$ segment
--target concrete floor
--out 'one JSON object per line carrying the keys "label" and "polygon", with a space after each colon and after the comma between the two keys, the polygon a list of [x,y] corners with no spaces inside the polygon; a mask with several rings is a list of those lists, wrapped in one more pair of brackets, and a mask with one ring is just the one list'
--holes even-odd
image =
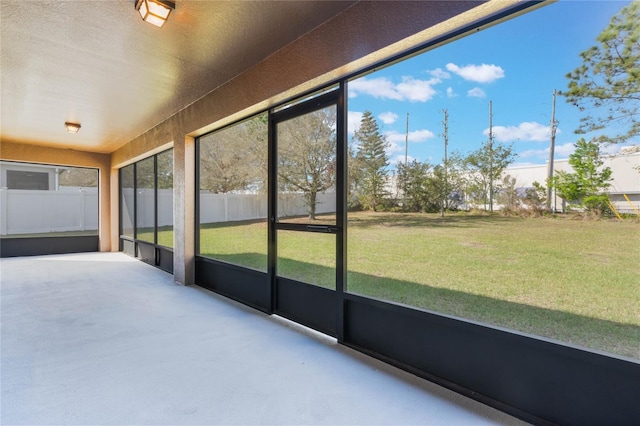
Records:
{"label": "concrete floor", "polygon": [[282,319],[270,317],[199,288],[175,286],[171,276],[120,253],[83,254],[4,259],[0,261],[1,301],[1,424],[173,424],[296,424],[403,425],[414,424],[451,425],[524,424],[515,418],[336,344],[334,340]]}

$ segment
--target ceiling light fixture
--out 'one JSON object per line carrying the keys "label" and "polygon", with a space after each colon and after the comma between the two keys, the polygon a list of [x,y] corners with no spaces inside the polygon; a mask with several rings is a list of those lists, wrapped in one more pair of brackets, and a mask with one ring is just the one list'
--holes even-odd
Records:
{"label": "ceiling light fixture", "polygon": [[164,0],[135,0],[135,8],[140,14],[143,20],[158,27],[162,27],[168,18],[172,10],[175,9],[175,2]]}
{"label": "ceiling light fixture", "polygon": [[65,122],[65,125],[67,132],[72,133],[76,133],[80,130],[81,126],[79,123]]}

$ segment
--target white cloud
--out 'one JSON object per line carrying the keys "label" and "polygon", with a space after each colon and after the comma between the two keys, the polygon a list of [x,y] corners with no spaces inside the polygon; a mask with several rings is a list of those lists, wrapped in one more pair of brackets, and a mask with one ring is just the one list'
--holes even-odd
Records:
{"label": "white cloud", "polygon": [[[554,153],[554,159],[564,159],[569,157],[575,150],[574,143],[566,143],[566,144],[555,146]],[[550,148],[548,147],[540,150],[528,150],[518,154],[518,158],[536,158],[548,160]],[[601,148],[601,155],[619,155],[624,148],[630,145],[618,145],[614,144],[607,146]]]}
{"label": "white cloud", "polygon": [[[554,147],[554,158],[566,158],[575,151],[575,148],[573,143],[568,143]],[[548,156],[550,149],[548,148],[545,150],[547,155]]]}
{"label": "white cloud", "polygon": [[[394,158],[390,158],[390,164],[396,165],[401,164],[405,164],[405,156],[403,155],[398,155]],[[411,156],[408,155],[406,158],[407,163],[411,163],[415,158]]]}
{"label": "white cloud", "polygon": [[[548,158],[549,151],[549,147],[545,149],[535,150],[526,150],[517,154],[519,159],[530,158]],[[527,164],[529,163],[524,163]]]}
{"label": "white cloud", "polygon": [[[386,151],[391,159],[396,152],[404,153],[406,148],[405,144],[405,140],[407,137],[405,133],[399,133],[396,131],[387,131],[384,135],[388,143]],[[408,137],[408,142],[415,143],[421,143],[434,136],[433,132],[425,129],[409,132]],[[402,155],[402,161],[404,161],[404,155]]]}
{"label": "white cloud", "polygon": [[451,98],[456,97],[457,95],[454,91],[452,87],[448,87],[446,91],[448,97]]}
{"label": "white cloud", "polygon": [[476,88],[471,89],[468,91],[467,92],[467,96],[472,97],[484,98],[486,95],[484,91],[480,88],[478,87],[474,87]]}
{"label": "white cloud", "polygon": [[361,123],[361,120],[363,116],[363,112],[352,111],[348,111],[348,117],[347,115],[348,125],[348,133],[351,134],[355,133],[359,128]]}
{"label": "white cloud", "polygon": [[[527,150],[522,152],[518,154],[518,158],[522,159],[525,158],[533,158],[548,159],[550,150],[550,148],[546,147],[548,148],[537,150]],[[562,145],[556,146],[554,150],[554,159],[567,158],[575,150],[574,143],[567,143]]]}
{"label": "white cloud", "polygon": [[[493,126],[493,133],[496,140],[503,142],[509,142],[518,140],[523,141],[549,141],[550,136],[549,127],[545,125],[535,122],[524,122],[516,126]],[[484,136],[489,136],[489,129],[488,128],[483,131]],[[557,134],[561,133],[560,129],[556,129]]]}
{"label": "white cloud", "polygon": [[503,78],[505,74],[503,69],[499,66],[491,64],[491,65],[486,64],[476,65],[468,65],[461,67],[452,63],[447,63],[446,69],[460,76],[466,80],[481,83],[490,83],[498,79]]}
{"label": "white cloud", "polygon": [[451,76],[449,73],[440,68],[437,68],[428,72],[435,78],[441,80],[450,78]]}
{"label": "white cloud", "polygon": [[635,146],[631,143],[626,143],[621,145],[616,144],[606,145],[602,147],[600,151],[601,155],[611,155],[613,156],[621,154],[633,152],[640,152],[634,150],[640,148],[640,145],[635,145]]}
{"label": "white cloud", "polygon": [[376,98],[389,99],[401,101],[420,102],[425,102],[431,99],[435,95],[436,91],[432,86],[441,82],[439,78],[434,78],[427,80],[421,80],[405,76],[400,83],[396,84],[387,78],[381,77],[380,78],[368,79],[364,77],[353,81],[349,83],[349,96],[353,98],[361,94],[367,94]]}
{"label": "white cloud", "polygon": [[430,87],[440,82],[440,79],[420,80],[409,77],[403,77],[403,81],[396,86],[397,91],[403,96],[403,98],[412,102],[425,102],[431,99],[436,94],[436,90]]}
{"label": "white cloud", "polygon": [[398,116],[398,115],[394,113],[389,111],[389,112],[380,113],[378,117],[382,120],[384,124],[392,124],[397,120]]}
{"label": "white cloud", "polygon": [[395,90],[393,82],[386,78],[380,78],[371,79],[362,78],[349,82],[349,97],[355,97],[360,94],[368,94],[374,97],[401,100],[399,95]]}
{"label": "white cloud", "polygon": [[[409,132],[408,135],[408,141],[414,143],[418,143],[425,142],[426,140],[435,136],[434,133],[426,129],[422,129]],[[407,137],[406,133],[399,133],[396,131],[390,131],[385,133],[385,136],[388,142],[392,144],[402,144],[404,147],[405,140]]]}
{"label": "white cloud", "polygon": [[399,143],[388,141],[389,143],[385,151],[390,158],[394,153],[400,152],[404,152],[405,150],[404,141],[401,146]]}

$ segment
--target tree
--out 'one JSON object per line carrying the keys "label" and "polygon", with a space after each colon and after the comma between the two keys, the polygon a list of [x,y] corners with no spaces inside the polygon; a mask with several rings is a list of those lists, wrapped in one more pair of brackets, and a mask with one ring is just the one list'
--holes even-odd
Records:
{"label": "tree", "polygon": [[157,177],[158,189],[173,189],[173,148],[157,155]]}
{"label": "tree", "polygon": [[608,25],[597,37],[598,44],[580,53],[583,63],[573,71],[567,74],[569,81],[568,90],[562,93],[568,102],[573,104],[583,111],[588,110],[588,115],[582,118],[580,127],[575,132],[581,134],[615,126],[621,127],[622,133],[612,136],[602,135],[597,138],[597,142],[609,142],[620,143],[640,134],[639,108],[640,104],[640,2],[634,1],[613,17]]}
{"label": "tree", "polygon": [[224,141],[207,140],[207,142],[200,145],[200,183],[201,189],[207,190],[216,193],[226,193],[246,189],[251,180],[252,174],[251,169],[245,161],[246,155],[246,150],[239,149],[238,145]]}
{"label": "tree", "polygon": [[361,159],[357,157],[356,152],[352,143],[348,144],[347,161],[347,167],[348,171],[347,182],[347,198],[348,208],[352,210],[358,210],[363,207],[360,203],[359,197],[362,180],[362,172],[363,168],[361,164]]}
{"label": "tree", "polygon": [[509,175],[504,175],[500,184],[501,190],[497,193],[496,198],[499,203],[503,206],[502,208],[503,210],[514,211],[520,207],[522,200],[518,193],[517,183],[515,178]]}
{"label": "tree", "polygon": [[98,170],[96,169],[73,167],[70,168],[65,168],[59,175],[59,183],[61,186],[82,187],[98,187]]}
{"label": "tree", "polygon": [[464,160],[464,164],[467,170],[470,181],[470,185],[469,192],[475,194],[476,200],[482,200],[483,204],[489,205],[489,210],[493,212],[493,203],[494,193],[499,187],[499,181],[504,171],[515,159],[515,155],[512,151],[512,145],[506,145],[494,142],[489,140],[479,149],[468,154]]}
{"label": "tree", "polygon": [[335,187],[336,171],[336,113],[334,107],[328,107],[284,122],[278,125],[278,181],[279,191],[288,192],[301,191],[304,195],[304,201],[308,208],[309,220],[316,220],[317,195]]}
{"label": "tree", "polygon": [[446,171],[444,165],[435,166],[432,173],[431,179],[439,192],[441,207],[445,210],[456,210],[462,201],[464,192],[467,185],[467,174],[464,169],[464,159],[459,152],[455,151],[450,154],[446,164]]}
{"label": "tree", "polygon": [[546,206],[547,196],[547,185],[544,186],[538,182],[534,181],[531,188],[526,189],[522,200],[523,204],[531,211],[536,214],[540,215],[547,210]]}
{"label": "tree", "polygon": [[217,193],[226,193],[234,191],[240,191],[262,187],[261,183],[266,177],[266,162],[267,150],[266,123],[262,123],[262,116],[257,116],[249,120],[233,125],[203,138],[200,143],[200,188]]}
{"label": "tree", "polygon": [[600,145],[593,140],[588,142],[582,137],[575,145],[575,151],[569,157],[569,163],[573,169],[573,173],[560,171],[554,176],[553,183],[559,196],[569,202],[592,211],[602,212],[607,210],[608,197],[604,192],[610,185],[612,170],[608,167],[602,168],[603,162],[600,156]]}
{"label": "tree", "polygon": [[154,166],[155,162],[153,157],[148,157],[145,159],[141,160],[136,163],[136,169],[135,180],[137,189],[153,189],[155,186],[155,173]]}
{"label": "tree", "polygon": [[397,183],[398,189],[403,195],[403,210],[416,212],[425,211],[425,207],[428,201],[427,183],[430,166],[425,163],[421,163],[415,160],[407,164],[398,163],[397,168]]}
{"label": "tree", "polygon": [[462,174],[457,166],[457,157],[454,156],[448,167],[446,177],[443,165],[434,166],[414,160],[405,165],[400,162],[397,166],[397,187],[400,193],[404,194],[404,207],[406,211],[434,213],[443,210],[452,210],[460,202],[464,184]]}
{"label": "tree", "polygon": [[389,160],[386,151],[388,144],[385,137],[380,134],[378,123],[370,111],[365,111],[361,120],[360,127],[355,133],[353,138],[357,141],[358,149],[356,156],[357,161],[360,168],[360,177],[359,200],[363,207],[375,211],[381,204],[386,194],[385,188],[387,184],[387,168],[389,164]]}
{"label": "tree", "polygon": [[268,172],[268,113],[266,112],[254,116],[250,119],[244,122],[247,143],[245,146],[247,154],[247,161],[249,161],[253,170],[253,177],[252,186],[257,190],[263,192],[267,192]]}

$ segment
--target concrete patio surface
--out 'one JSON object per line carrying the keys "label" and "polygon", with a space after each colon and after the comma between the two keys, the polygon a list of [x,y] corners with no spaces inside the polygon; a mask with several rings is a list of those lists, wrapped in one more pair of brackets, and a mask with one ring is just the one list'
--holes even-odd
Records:
{"label": "concrete patio surface", "polygon": [[517,425],[526,424],[508,415],[337,344],[335,340],[274,316],[268,316],[197,287],[176,286],[172,276],[120,253],[91,253],[83,254],[2,259],[0,263],[1,301],[1,425],[103,424],[240,425]]}

